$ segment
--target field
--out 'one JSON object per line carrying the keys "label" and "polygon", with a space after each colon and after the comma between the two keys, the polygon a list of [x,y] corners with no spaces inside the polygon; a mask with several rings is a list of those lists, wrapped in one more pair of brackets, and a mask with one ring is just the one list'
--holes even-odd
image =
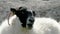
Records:
{"label": "field", "polygon": [[6,16],[9,14],[10,10],[11,7],[16,8],[21,7],[19,6],[24,6],[35,11],[37,15],[35,16],[38,17],[47,17],[52,18],[58,21],[59,23],[60,19],[60,0],[0,0],[0,23],[9,16]]}

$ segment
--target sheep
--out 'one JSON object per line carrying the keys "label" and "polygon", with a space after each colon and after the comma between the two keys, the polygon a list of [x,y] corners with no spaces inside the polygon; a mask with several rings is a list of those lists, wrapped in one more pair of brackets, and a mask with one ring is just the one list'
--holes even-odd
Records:
{"label": "sheep", "polygon": [[[55,21],[56,21],[50,18],[37,18],[37,17],[35,17],[35,12],[31,10],[27,10],[27,8],[26,7],[19,7],[18,9],[12,8],[10,9],[14,14],[12,17],[9,18],[9,24],[8,24],[8,19],[7,19],[6,20],[2,22],[1,26],[0,26],[0,34],[60,34],[60,24]],[[10,24],[10,25],[9,25]]]}
{"label": "sheep", "polygon": [[45,34],[60,34],[60,24],[55,20],[51,18],[41,17],[43,18],[35,18],[35,23],[34,21],[33,29],[35,29],[36,33]]}
{"label": "sheep", "polygon": [[[8,19],[7,19],[4,21],[2,23],[0,27],[1,31],[0,29],[0,34],[9,34],[7,33],[11,34],[29,34],[29,33],[32,34],[30,32],[33,32],[29,30],[32,29],[35,19],[34,20],[35,14],[35,12],[31,10],[27,10],[27,8],[25,7],[19,7],[18,9],[12,8],[10,8],[11,11],[14,15],[13,16],[9,18],[9,22],[8,24]],[[27,30],[28,32],[28,33],[26,33]],[[21,30],[20,31],[20,29],[21,29]]]}

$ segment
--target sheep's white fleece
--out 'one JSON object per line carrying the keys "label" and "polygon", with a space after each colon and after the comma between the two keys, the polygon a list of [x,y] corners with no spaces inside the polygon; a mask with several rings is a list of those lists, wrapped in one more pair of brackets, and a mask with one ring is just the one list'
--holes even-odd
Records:
{"label": "sheep's white fleece", "polygon": [[32,29],[31,30],[23,28],[22,28],[20,24],[21,24],[19,20],[18,21],[18,17],[17,19],[15,14],[14,16],[10,17],[10,21],[9,19],[10,23],[9,21],[10,25],[9,27],[8,23],[8,20],[7,19],[4,21],[2,23],[0,27],[0,34],[60,34],[60,24],[59,24],[54,20],[50,18],[35,18],[35,21]]}

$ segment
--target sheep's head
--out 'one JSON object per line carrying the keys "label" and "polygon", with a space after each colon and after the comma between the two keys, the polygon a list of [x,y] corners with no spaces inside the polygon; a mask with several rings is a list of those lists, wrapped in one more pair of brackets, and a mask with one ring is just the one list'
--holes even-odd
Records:
{"label": "sheep's head", "polygon": [[34,18],[35,16],[35,12],[31,10],[27,10],[27,8],[25,7],[19,7],[17,10],[14,8],[9,9],[17,16],[22,24],[21,23],[22,27],[30,29],[32,28],[35,20]]}

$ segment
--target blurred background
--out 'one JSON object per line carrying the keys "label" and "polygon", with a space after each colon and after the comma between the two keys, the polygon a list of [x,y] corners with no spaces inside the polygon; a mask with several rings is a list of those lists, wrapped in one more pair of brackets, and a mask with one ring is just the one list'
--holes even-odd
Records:
{"label": "blurred background", "polygon": [[17,8],[21,6],[24,6],[35,11],[37,15],[35,16],[38,17],[45,17],[54,19],[59,22],[60,20],[60,0],[0,0],[0,23],[5,19],[6,19],[10,11],[10,8]]}

